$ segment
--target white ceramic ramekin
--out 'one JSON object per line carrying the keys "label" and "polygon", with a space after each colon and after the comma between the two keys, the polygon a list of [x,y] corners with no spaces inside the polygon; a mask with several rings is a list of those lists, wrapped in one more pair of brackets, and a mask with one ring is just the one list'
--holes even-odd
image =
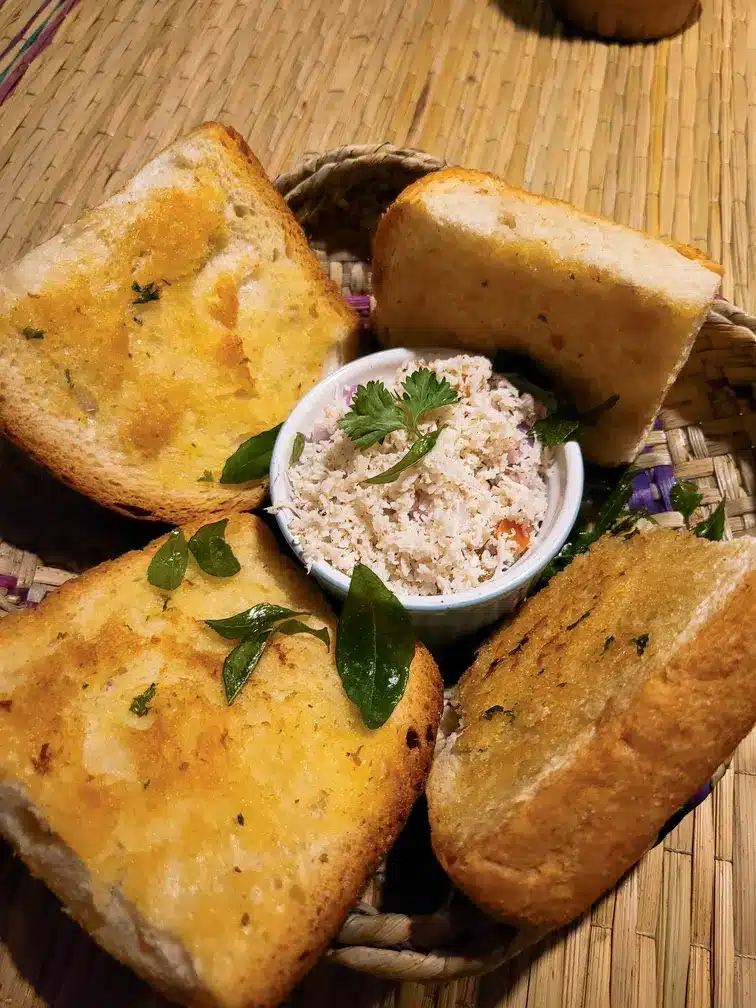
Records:
{"label": "white ceramic ramekin", "polygon": [[[525,596],[533,580],[562,547],[577,517],[583,489],[583,468],[581,452],[576,442],[557,447],[548,475],[549,503],[545,519],[532,547],[501,577],[474,589],[443,596],[398,595],[399,599],[410,614],[418,636],[432,648],[461,637],[493,623],[514,609]],[[290,531],[287,507],[291,492],[287,474],[295,436],[299,431],[308,436],[327,405],[344,405],[344,390],[374,380],[389,380],[403,362],[419,359],[429,360],[456,356],[461,351],[453,350],[395,348],[367,356],[351,362],[323,380],[302,399],[289,416],[277,439],[270,468],[270,494],[282,533],[298,558],[305,564],[300,545]],[[350,578],[324,561],[312,565],[311,573],[326,590],[340,598],[346,597]]]}

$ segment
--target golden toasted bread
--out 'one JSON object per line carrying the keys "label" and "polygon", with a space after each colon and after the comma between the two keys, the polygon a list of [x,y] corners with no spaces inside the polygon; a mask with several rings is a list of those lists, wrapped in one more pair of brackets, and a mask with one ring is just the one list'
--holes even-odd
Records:
{"label": "golden toasted bread", "polygon": [[283,421],[300,397],[325,374],[352,356],[356,317],[321,269],[300,228],[241,137],[223,125],[208,123],[180,139],[146,165],[125,189],[25,257],[0,276],[0,421],[11,438],[65,481],[104,504],[128,514],[179,522],[196,516],[259,505],[264,495],[264,482],[222,486],[218,481],[225,461],[244,440]]}
{"label": "golden toasted bread", "polygon": [[377,324],[388,344],[404,346],[455,346],[489,351],[504,347],[528,354],[551,373],[555,381],[580,410],[589,410],[617,394],[620,400],[583,439],[587,457],[606,466],[631,461],[637,454],[669,387],[688,355],[719,286],[721,269],[694,249],[674,245],[583,212],[566,203],[527,193],[483,172],[454,168],[431,174],[409,186],[382,217],[374,242],[373,275]]}
{"label": "golden toasted bread", "polygon": [[[441,681],[431,657],[418,646],[405,695],[384,727],[368,731],[343,689],[334,664],[334,620],[313,584],[279,553],[270,532],[258,518],[245,515],[231,518],[226,537],[241,564],[240,574],[222,579],[206,576],[191,561],[185,582],[169,596],[148,584],[146,568],[159,543],[90,571],[49,598],[34,612],[11,616],[0,623],[0,831],[102,946],[178,1001],[215,1008],[274,1006],[317,958],[334,935],[376,863],[386,852],[425,781],[441,706]],[[331,649],[309,635],[275,637],[234,705],[227,707],[220,678],[224,659],[233,645],[204,624],[204,619],[227,617],[263,601],[313,613],[310,625],[331,629]],[[145,716],[130,712],[131,702],[155,683]]]}
{"label": "golden toasted bread", "polygon": [[457,708],[462,723],[437,754],[427,787],[434,848],[451,876],[475,902],[511,923],[549,929],[576,917],[620,878],[654,841],[662,825],[700,788],[756,721],[756,636],[756,539],[715,544],[686,533],[656,529],[629,537],[607,535],[530,600],[512,622],[492,635],[460,682]]}

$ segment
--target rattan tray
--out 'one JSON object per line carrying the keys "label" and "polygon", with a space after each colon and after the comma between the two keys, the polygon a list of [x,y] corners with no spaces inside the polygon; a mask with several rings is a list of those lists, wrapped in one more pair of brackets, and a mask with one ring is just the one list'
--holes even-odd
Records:
{"label": "rattan tray", "polygon": [[[741,748],[714,793],[666,837],[619,886],[581,920],[506,968],[502,999],[487,1003],[517,1006],[691,1005],[745,1008],[756,1000],[756,734]],[[730,538],[756,531],[756,320],[720,299],[702,331],[690,360],[671,391],[636,465],[648,473],[641,492],[660,524],[682,527],[683,516],[671,510],[668,494],[671,474],[696,481],[704,497],[698,520],[724,498]],[[4,443],[0,445],[3,497],[0,506],[0,613],[35,604],[76,572],[152,537],[156,528],[113,516],[62,487]],[[310,160],[275,182],[304,227],[325,269],[362,312],[368,342],[371,236],[380,213],[405,185],[444,164],[423,153],[385,145],[345,147]],[[384,977],[421,982],[443,981],[488,972],[533,937],[513,935],[457,899],[432,914],[381,913],[384,877],[380,872],[346,922],[327,957],[333,962]],[[15,889],[40,893],[0,847],[0,902],[24,918],[23,902],[14,898]],[[28,941],[15,949],[0,911],[0,937],[13,951],[0,956],[0,990],[10,1008],[26,1003],[19,980],[17,997],[5,995],[14,957],[29,958]],[[119,1005],[148,1003],[121,970],[113,971]],[[409,983],[401,1000],[402,1008],[426,1008],[436,1002]],[[44,962],[37,954],[36,970],[67,969],[51,943]],[[474,1005],[478,981],[467,981],[459,1004]],[[57,920],[47,926],[69,943],[72,924]],[[110,986],[86,1004],[110,1004]],[[52,914],[53,898],[41,897]]]}

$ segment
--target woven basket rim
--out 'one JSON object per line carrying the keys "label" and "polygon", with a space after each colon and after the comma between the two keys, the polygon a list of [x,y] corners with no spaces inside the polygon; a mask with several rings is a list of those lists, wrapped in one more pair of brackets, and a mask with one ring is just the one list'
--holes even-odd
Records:
{"label": "woven basket rim", "polygon": [[[538,937],[530,934],[477,955],[466,949],[463,953],[454,947],[458,936],[442,911],[421,917],[394,913],[381,913],[367,903],[362,903],[350,913],[327,957],[332,962],[390,979],[423,982],[444,982],[489,971]],[[420,176],[447,167],[447,162],[420,151],[382,143],[344,146],[308,157],[290,171],[279,175],[274,183],[301,221],[306,222],[315,218],[325,195],[331,200],[361,184],[371,172],[393,170],[406,176]],[[0,614],[20,608],[27,599],[34,602],[73,576],[69,572],[40,563],[37,556],[0,544],[0,583]],[[756,319],[722,298],[717,300],[705,324],[714,331],[727,334],[727,338],[756,346]],[[432,928],[443,948],[422,953],[411,947],[413,933],[419,925]]]}

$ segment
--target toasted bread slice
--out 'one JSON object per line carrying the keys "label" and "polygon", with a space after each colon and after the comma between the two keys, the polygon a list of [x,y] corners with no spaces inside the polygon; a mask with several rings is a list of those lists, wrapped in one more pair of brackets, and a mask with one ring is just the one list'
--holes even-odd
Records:
{"label": "toasted bread slice", "polygon": [[180,139],[146,165],[125,189],[32,252],[0,277],[0,422],[14,440],[66,482],[104,504],[128,514],[177,522],[196,516],[259,505],[264,495],[264,484],[221,485],[217,482],[225,461],[244,440],[281,422],[306,390],[353,354],[357,320],[311,253],[301,229],[241,137],[223,125],[207,123]]}
{"label": "toasted bread slice", "polygon": [[434,849],[453,879],[480,905],[511,923],[549,929],[574,918],[617,881],[655,840],[662,825],[695,793],[756,722],[756,637],[756,539],[713,544],[690,534],[658,529],[627,538],[604,536],[586,556],[579,557],[487,642],[459,685],[460,730],[447,738],[433,764],[428,793]]}
{"label": "toasted bread slice", "polygon": [[482,172],[453,168],[428,175],[407,188],[383,216],[374,243],[373,276],[377,323],[385,341],[393,345],[457,346],[488,351],[506,347],[527,354],[552,373],[556,383],[578,408],[587,410],[618,394],[621,399],[583,439],[585,454],[594,461],[608,466],[630,461],[636,456],[669,387],[688,355],[719,286],[721,269],[694,249],[677,246],[583,212],[566,203],[531,194]]}
{"label": "toasted bread slice", "polygon": [[[230,519],[226,537],[243,567],[238,575],[220,580],[203,574],[192,561],[184,584],[168,597],[147,582],[147,565],[159,542],[88,572],[45,601],[35,612],[9,617],[0,624],[0,831],[100,944],[172,997],[190,1004],[223,1008],[276,1005],[332,938],[373,868],[388,849],[424,782],[441,706],[441,681],[431,657],[418,646],[405,695],[384,727],[369,731],[344,692],[334,664],[334,620],[313,584],[279,553],[269,530],[255,517],[244,515]],[[311,625],[331,628],[331,649],[309,635],[275,637],[235,704],[227,707],[220,678],[224,658],[233,646],[205,625],[203,619],[229,616],[263,600],[314,614]],[[146,716],[131,714],[130,703],[153,683],[157,685]]]}

